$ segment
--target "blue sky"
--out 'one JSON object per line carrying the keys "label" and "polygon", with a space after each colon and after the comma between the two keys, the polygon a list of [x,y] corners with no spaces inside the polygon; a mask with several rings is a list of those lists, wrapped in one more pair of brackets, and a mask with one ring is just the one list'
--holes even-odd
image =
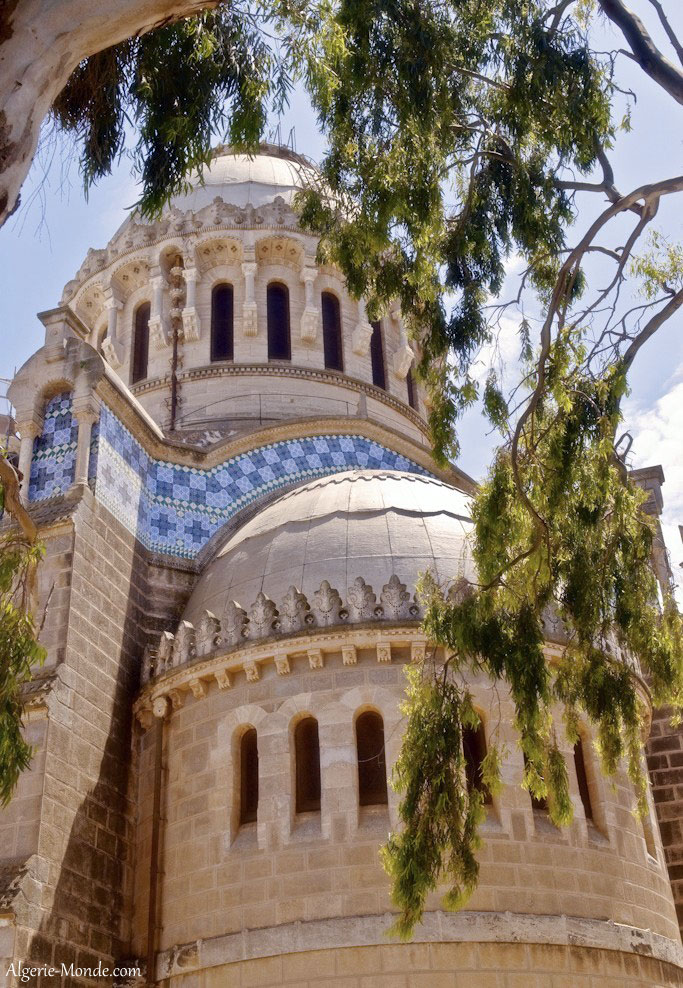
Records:
{"label": "blue sky", "polygon": [[[77,271],[89,247],[103,247],[125,217],[138,195],[125,158],[110,177],[100,182],[85,202],[72,146],[55,135],[37,157],[22,193],[22,206],[0,232],[0,267],[4,274],[4,287],[0,295],[0,322],[1,328],[0,377],[8,378],[42,343],[44,333],[35,313],[58,305],[63,286]],[[632,394],[626,405],[626,426],[634,434],[633,466],[662,463],[665,474],[665,531],[675,565],[683,559],[683,551],[676,527],[683,517],[683,316],[671,321],[642,352],[632,377]],[[622,191],[681,171],[681,109],[625,59],[620,60],[619,77],[624,88],[633,87],[639,96],[632,112],[632,133],[622,134],[612,155],[617,185]],[[305,97],[296,92],[280,125],[284,140],[294,125],[297,149],[318,160],[323,154],[323,142]],[[473,411],[462,424],[460,466],[476,477],[483,476],[494,442],[477,411]],[[658,226],[681,241],[682,207],[667,202],[660,211]],[[659,41],[647,0],[633,0],[631,7],[639,12]],[[604,48],[622,47],[623,41],[604,26]],[[683,38],[683,9],[671,17]],[[502,356],[506,358],[506,343],[502,340]],[[509,339],[510,353],[517,343]],[[673,11],[676,3],[664,4]]]}

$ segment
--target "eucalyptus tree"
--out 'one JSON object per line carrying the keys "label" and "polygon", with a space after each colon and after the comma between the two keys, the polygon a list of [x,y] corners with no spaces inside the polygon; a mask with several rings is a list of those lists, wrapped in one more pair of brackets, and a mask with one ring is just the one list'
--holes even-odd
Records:
{"label": "eucalyptus tree", "polygon": [[[50,83],[37,69],[49,47],[26,59],[20,95],[7,75],[0,76],[8,151],[0,156],[7,211],[11,208],[36,139],[38,119],[47,111],[80,142],[86,186],[109,170],[133,135],[131,153],[142,182],[141,212],[154,215],[208,159],[216,131],[242,149],[254,148],[268,118],[296,83],[306,86],[328,144],[319,184],[300,194],[302,222],[320,235],[320,258],[339,265],[353,294],[366,296],[372,316],[398,299],[420,358],[419,370],[428,388],[435,455],[443,461],[458,455],[458,420],[478,400],[501,439],[490,472],[473,503],[476,581],[444,589],[425,577],[426,630],[447,658],[410,669],[406,740],[396,769],[404,828],[390,838],[383,852],[400,912],[396,931],[407,936],[420,919],[426,894],[446,880],[449,906],[461,905],[476,886],[481,795],[465,786],[461,731],[477,719],[466,684],[472,669],[509,688],[526,766],[524,784],[536,797],[547,797],[552,820],[565,824],[571,817],[566,767],[558,743],[557,709],[571,739],[582,716],[594,723],[604,770],[613,775],[624,758],[643,809],[645,782],[641,751],[642,712],[630,664],[635,658],[647,676],[655,704],[683,704],[682,623],[669,587],[660,594],[651,564],[653,532],[619,454],[621,406],[640,349],[683,305],[681,248],[662,234],[656,223],[683,185],[679,174],[621,190],[610,157],[619,131],[616,109],[622,100],[621,64],[627,57],[659,88],[670,121],[683,101],[683,50],[664,0],[645,3],[666,51],[621,0],[279,0],[210,5],[190,19],[184,5],[116,0],[67,30]],[[518,380],[504,388],[493,364],[480,384],[479,363],[512,318],[519,324]],[[567,643],[553,667],[544,656],[544,620],[551,614],[564,625]],[[621,34],[623,48],[606,52],[594,39],[603,17]],[[499,786],[502,752],[494,743],[484,763],[484,780],[491,790]],[[510,300],[501,296],[510,257],[519,259],[521,270]],[[6,23],[29,9],[36,15],[38,0],[17,1]],[[51,4],[53,34],[59,13],[79,6],[75,0]],[[21,136],[15,106],[32,102]],[[592,277],[593,259],[601,260],[600,279]],[[634,281],[643,297],[632,299]]]}

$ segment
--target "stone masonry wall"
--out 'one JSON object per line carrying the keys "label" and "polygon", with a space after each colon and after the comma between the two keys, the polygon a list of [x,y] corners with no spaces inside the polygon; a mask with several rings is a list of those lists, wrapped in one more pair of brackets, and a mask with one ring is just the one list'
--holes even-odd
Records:
{"label": "stone masonry wall", "polygon": [[647,747],[647,760],[662,841],[679,922],[683,934],[683,729],[672,728],[670,722],[671,710],[655,710],[650,737]]}

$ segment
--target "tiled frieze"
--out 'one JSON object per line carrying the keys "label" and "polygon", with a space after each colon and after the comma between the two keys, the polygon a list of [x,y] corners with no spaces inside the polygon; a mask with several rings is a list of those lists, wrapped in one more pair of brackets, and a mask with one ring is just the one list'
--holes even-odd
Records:
{"label": "tiled frieze", "polygon": [[[286,485],[351,469],[397,470],[425,475],[427,471],[409,459],[365,437],[340,435],[304,437],[276,442],[232,458],[211,469],[183,466],[153,459],[107,406],[103,406],[99,423],[93,427],[89,474],[97,498],[151,551],[193,559],[214,533],[242,508]],[[71,416],[68,394],[51,401],[46,412],[46,429],[36,444],[38,463],[32,470],[30,499],[37,501],[65,491],[73,479],[78,423]]]}
{"label": "tiled frieze", "polygon": [[34,501],[42,500],[65,492],[73,482],[74,478],[78,432],[78,422],[72,413],[71,392],[63,392],[50,399],[45,407],[42,433],[34,441],[29,488],[29,500]]}

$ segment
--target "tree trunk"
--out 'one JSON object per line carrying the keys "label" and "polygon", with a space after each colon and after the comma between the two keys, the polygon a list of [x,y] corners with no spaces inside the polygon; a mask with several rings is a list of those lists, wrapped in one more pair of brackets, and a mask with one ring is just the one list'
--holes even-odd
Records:
{"label": "tree trunk", "polygon": [[85,58],[132,36],[144,33],[163,24],[218,5],[218,0],[109,0],[105,3],[101,0],[4,0],[0,5],[0,227],[18,205],[19,192],[34,156],[42,123],[74,68]]}

